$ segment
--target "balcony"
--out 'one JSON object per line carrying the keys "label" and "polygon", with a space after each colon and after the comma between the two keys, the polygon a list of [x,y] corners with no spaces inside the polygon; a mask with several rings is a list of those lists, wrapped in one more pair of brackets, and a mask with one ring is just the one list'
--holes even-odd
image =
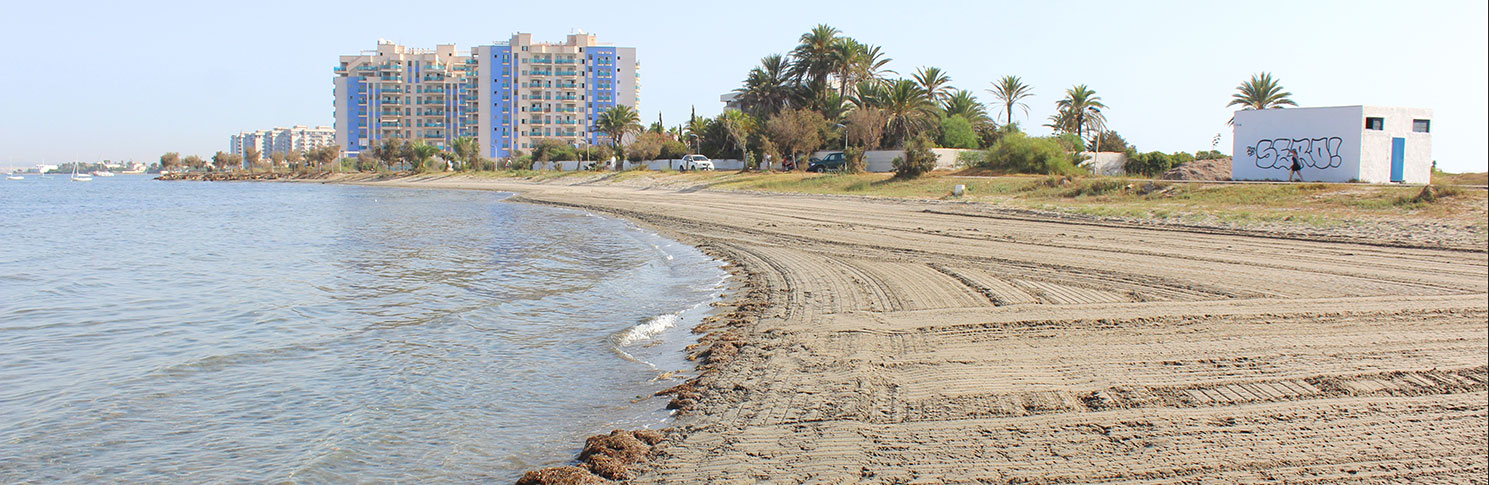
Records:
{"label": "balcony", "polygon": [[542,119],[529,119],[529,124],[540,125],[545,123]]}
{"label": "balcony", "polygon": [[417,125],[423,127],[442,128],[446,126],[446,124],[442,122],[427,122]]}
{"label": "balcony", "polygon": [[553,100],[566,101],[570,101],[580,99],[576,96],[572,95],[562,96],[552,98]]}
{"label": "balcony", "polygon": [[574,70],[570,70],[568,71],[559,71],[554,75],[561,76],[578,76],[580,73]]}
{"label": "balcony", "polygon": [[431,132],[421,135],[425,138],[441,138],[441,139],[445,137],[445,135],[441,133],[436,133]]}
{"label": "balcony", "polygon": [[529,72],[529,76],[549,76],[553,75],[553,71],[544,71],[534,70]]}
{"label": "balcony", "polygon": [[400,100],[396,99],[385,99],[381,101],[381,104],[386,105],[397,105],[404,104]]}

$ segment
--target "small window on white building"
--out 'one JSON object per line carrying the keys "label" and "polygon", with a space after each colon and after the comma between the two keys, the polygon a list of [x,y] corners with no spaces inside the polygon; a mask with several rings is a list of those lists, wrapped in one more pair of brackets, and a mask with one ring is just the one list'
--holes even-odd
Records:
{"label": "small window on white building", "polygon": [[1422,133],[1430,133],[1430,120],[1418,119],[1414,119],[1412,127],[1413,132]]}
{"label": "small window on white building", "polygon": [[1366,119],[1365,128],[1368,130],[1384,130],[1384,122],[1383,118],[1377,117],[1367,117]]}

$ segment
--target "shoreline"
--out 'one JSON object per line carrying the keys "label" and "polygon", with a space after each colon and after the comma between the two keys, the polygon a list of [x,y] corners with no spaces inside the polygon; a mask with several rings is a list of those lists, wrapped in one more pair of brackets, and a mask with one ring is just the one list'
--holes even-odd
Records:
{"label": "shoreline", "polygon": [[[871,481],[1347,480],[1464,479],[1489,472],[1489,421],[1489,258],[1485,252],[1399,247],[1249,234],[1210,234],[1108,224],[1064,224],[1035,217],[994,219],[932,210],[939,202],[582,184],[568,185],[436,176],[374,181],[366,185],[509,191],[516,201],[578,208],[621,217],[728,262],[743,277],[725,317],[706,323],[694,356],[709,369],[674,390],[674,401],[688,409],[668,434],[621,432],[589,439],[581,462],[641,484],[750,479],[769,481]],[[585,483],[594,479],[567,469],[533,477],[536,483]]]}
{"label": "shoreline", "polygon": [[743,341],[743,327],[752,319],[758,319],[761,311],[762,290],[758,275],[740,263],[737,257],[719,247],[670,230],[665,226],[589,206],[525,199],[522,189],[466,186],[452,187],[432,187],[417,181],[409,182],[405,176],[390,179],[362,180],[289,179],[281,181],[328,183],[404,188],[496,191],[512,193],[505,201],[594,212],[622,219],[636,226],[689,246],[722,263],[722,268],[727,274],[721,293],[704,317],[688,330],[697,336],[695,342],[680,349],[692,365],[692,377],[679,384],[655,393],[655,397],[672,397],[666,408],[676,412],[668,418],[674,426],[659,429],[617,430],[587,438],[575,460],[578,464],[528,470],[516,484],[591,483],[598,481],[623,481],[635,478],[639,471],[631,468],[646,465],[645,456],[680,432],[676,427],[694,407],[699,396],[699,387],[707,375],[738,353],[738,342]]}

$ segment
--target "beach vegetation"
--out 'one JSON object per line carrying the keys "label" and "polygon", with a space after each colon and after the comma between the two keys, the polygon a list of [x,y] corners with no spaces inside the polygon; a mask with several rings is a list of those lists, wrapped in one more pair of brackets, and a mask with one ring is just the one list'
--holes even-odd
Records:
{"label": "beach vegetation", "polygon": [[[818,112],[806,109],[790,109],[779,113],[766,122],[764,133],[785,156],[798,161],[816,150],[824,144],[824,136],[829,127],[828,121]],[[806,164],[798,163],[796,168],[804,169]]]}
{"label": "beach vegetation", "polygon": [[1071,142],[1055,137],[1029,137],[1020,132],[1015,131],[1004,135],[993,147],[976,155],[969,155],[965,161],[976,167],[1006,173],[1061,175],[1065,176],[1082,174],[1086,171],[1078,167],[1076,154],[1066,145]]}
{"label": "beach vegetation", "polygon": [[1291,98],[1292,93],[1283,90],[1279,80],[1266,71],[1251,76],[1249,80],[1238,85],[1227,107],[1238,106],[1243,110],[1259,110],[1283,108],[1287,106],[1298,106]]}
{"label": "beach vegetation", "polygon": [[253,169],[260,168],[261,158],[261,153],[256,146],[245,146],[243,152],[244,162],[248,168]]}
{"label": "beach vegetation", "polygon": [[979,149],[979,139],[971,123],[961,115],[952,115],[941,118],[938,142],[938,146],[944,148]]}
{"label": "beach vegetation", "polygon": [[635,141],[626,147],[627,159],[633,162],[641,162],[658,159],[662,152],[667,139],[666,135],[653,131],[640,134]]}
{"label": "beach vegetation", "polygon": [[159,159],[159,165],[162,170],[169,171],[179,169],[181,159],[178,152],[166,152]]}
{"label": "beach vegetation", "polygon": [[1023,101],[1033,96],[1032,87],[1023,82],[1019,76],[1006,75],[993,83],[993,88],[988,90],[997,99],[999,104],[1003,107],[1004,116],[1004,123],[1010,125],[1014,123],[1013,112],[1016,108],[1022,110],[1027,117],[1029,106]]}
{"label": "beach vegetation", "polygon": [[895,158],[892,164],[897,178],[904,179],[914,179],[935,169],[937,158],[932,149],[932,143],[928,135],[922,133],[916,135],[905,144],[904,156]]}
{"label": "beach vegetation", "polygon": [[639,115],[633,108],[623,105],[617,105],[601,113],[595,122],[595,128],[598,132],[605,133],[611,140],[610,146],[619,149],[623,137],[629,134],[638,133],[642,130]]}
{"label": "beach vegetation", "polygon": [[1107,108],[1095,91],[1083,84],[1079,84],[1067,89],[1065,97],[1057,102],[1058,111],[1049,118],[1050,122],[1045,125],[1060,133],[1072,133],[1083,139],[1086,130],[1102,131],[1105,127],[1105,116],[1101,111]]}

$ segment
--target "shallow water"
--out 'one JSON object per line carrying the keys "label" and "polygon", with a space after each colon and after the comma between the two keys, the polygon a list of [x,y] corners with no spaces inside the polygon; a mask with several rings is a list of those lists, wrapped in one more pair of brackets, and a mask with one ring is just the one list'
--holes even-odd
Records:
{"label": "shallow water", "polygon": [[0,482],[31,481],[508,481],[527,469],[569,462],[585,436],[613,429],[665,426],[665,399],[645,397],[678,381],[656,379],[664,372],[691,369],[680,349],[722,288],[725,275],[718,263],[693,249],[618,221],[581,212],[502,202],[503,194],[307,184],[157,182],[142,176],[121,176],[82,183],[33,177],[0,185],[0,443]]}

